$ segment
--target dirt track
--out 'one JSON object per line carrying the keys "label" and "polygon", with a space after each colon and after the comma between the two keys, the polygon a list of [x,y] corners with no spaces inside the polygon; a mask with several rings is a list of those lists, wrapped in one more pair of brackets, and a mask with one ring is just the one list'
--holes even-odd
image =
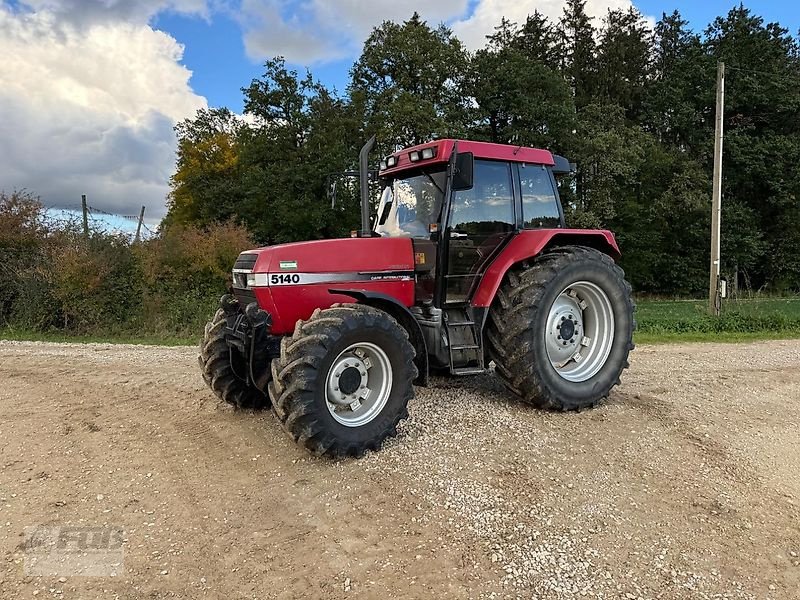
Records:
{"label": "dirt track", "polygon": [[[366,459],[335,462],[309,457],[284,435],[269,413],[235,412],[219,404],[198,376],[194,349],[0,342],[0,552],[0,598],[338,598],[342,597],[707,598],[799,598],[800,587],[800,340],[751,344],[644,347],[637,349],[622,385],[602,408],[577,414],[548,414],[515,403],[491,376],[463,379],[436,379],[428,389],[419,389],[402,436]],[[116,577],[30,577],[23,574],[24,527],[39,524],[120,525],[125,531],[124,573]]]}

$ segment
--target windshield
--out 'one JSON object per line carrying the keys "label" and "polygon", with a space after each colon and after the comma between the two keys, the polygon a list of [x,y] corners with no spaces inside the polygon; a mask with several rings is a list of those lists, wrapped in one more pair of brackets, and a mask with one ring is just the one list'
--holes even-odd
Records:
{"label": "windshield", "polygon": [[375,232],[385,237],[409,237],[430,239],[431,224],[438,222],[444,196],[446,175],[444,169],[432,172],[422,172],[415,175],[393,180],[383,191],[378,211],[378,217]]}

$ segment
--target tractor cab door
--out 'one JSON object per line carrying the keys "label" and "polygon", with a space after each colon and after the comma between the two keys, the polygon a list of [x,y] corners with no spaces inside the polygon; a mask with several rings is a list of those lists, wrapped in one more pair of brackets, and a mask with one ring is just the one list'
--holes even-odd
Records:
{"label": "tractor cab door", "polygon": [[474,163],[473,185],[471,189],[454,191],[451,198],[448,222],[444,234],[447,238],[447,270],[445,278],[445,302],[450,303],[463,303],[469,299],[476,283],[503,244],[515,231],[515,216],[511,164],[504,162],[477,159]]}

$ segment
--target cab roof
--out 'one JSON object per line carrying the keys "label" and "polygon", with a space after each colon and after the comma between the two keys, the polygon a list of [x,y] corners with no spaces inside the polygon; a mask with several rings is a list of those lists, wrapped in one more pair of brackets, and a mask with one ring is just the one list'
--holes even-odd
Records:
{"label": "cab roof", "polygon": [[[383,162],[379,173],[381,177],[386,176],[412,168],[447,163],[457,142],[458,152],[472,152],[476,159],[498,160],[551,166],[555,165],[553,154],[547,150],[511,145],[465,140],[443,139],[424,143],[397,151],[387,156],[384,161],[388,161],[392,156],[397,161],[393,166],[384,168]],[[421,157],[424,149],[433,149],[433,157],[425,159]],[[419,153],[419,159],[412,161],[412,153]]]}

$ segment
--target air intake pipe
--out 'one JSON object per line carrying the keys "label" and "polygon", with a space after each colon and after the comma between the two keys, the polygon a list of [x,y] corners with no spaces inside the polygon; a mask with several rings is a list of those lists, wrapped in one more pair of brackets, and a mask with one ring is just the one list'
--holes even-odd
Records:
{"label": "air intake pipe", "polygon": [[359,157],[360,192],[361,200],[361,237],[371,237],[369,188],[369,173],[368,164],[369,154],[375,146],[376,140],[376,136],[373,135],[360,150]]}

